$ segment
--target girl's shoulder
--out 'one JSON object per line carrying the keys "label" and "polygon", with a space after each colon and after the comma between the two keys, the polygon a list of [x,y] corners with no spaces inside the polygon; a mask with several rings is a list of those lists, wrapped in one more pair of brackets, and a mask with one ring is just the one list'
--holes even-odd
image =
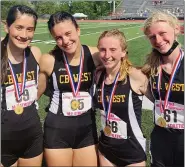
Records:
{"label": "girl's shoulder", "polygon": [[95,78],[95,83],[97,84],[99,81],[100,77],[102,73],[105,69],[103,66],[98,66],[98,68],[97,66],[94,74]]}
{"label": "girl's shoulder", "polygon": [[34,46],[31,46],[29,47],[38,64],[39,64],[41,57],[42,54],[40,49],[38,47]]}

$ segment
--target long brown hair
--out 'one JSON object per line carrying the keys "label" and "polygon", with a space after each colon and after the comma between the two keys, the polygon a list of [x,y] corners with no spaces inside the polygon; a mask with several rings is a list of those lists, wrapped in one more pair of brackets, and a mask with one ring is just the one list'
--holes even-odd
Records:
{"label": "long brown hair", "polygon": [[3,84],[5,81],[5,79],[7,75],[8,60],[7,49],[7,45],[9,36],[7,33],[6,36],[1,42],[1,83]]}
{"label": "long brown hair", "polygon": [[[37,20],[38,17],[35,11],[29,7],[24,5],[16,5],[12,7],[11,7],[8,13],[6,20],[6,26],[10,27],[14,22],[17,18],[19,14],[20,15],[26,14],[33,17],[35,22],[35,24],[34,28],[36,28]],[[5,81],[7,75],[8,59],[7,50],[7,46],[9,38],[9,36],[7,33],[6,36],[1,42],[1,83],[2,85]]]}

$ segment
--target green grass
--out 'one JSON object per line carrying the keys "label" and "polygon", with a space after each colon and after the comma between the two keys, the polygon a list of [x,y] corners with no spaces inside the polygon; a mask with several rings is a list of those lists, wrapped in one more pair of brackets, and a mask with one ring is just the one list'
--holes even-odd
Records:
{"label": "green grass", "polygon": [[[128,41],[128,46],[129,58],[134,65],[142,65],[145,59],[146,55],[150,52],[151,48],[149,42],[143,35],[142,28],[142,24],[134,23],[128,23],[125,22],[121,23],[82,23],[80,24],[81,32],[81,43],[84,44],[91,46],[96,46],[99,35],[105,30],[109,30],[113,28],[117,28],[122,31],[123,31]],[[47,44],[44,42],[48,41],[53,40],[47,29],[47,27],[46,23],[38,23],[34,38],[34,40],[39,40],[43,41],[39,43],[34,43],[32,44],[37,46],[41,49],[42,53],[46,53],[50,50],[56,45],[54,44],[49,43]],[[151,130],[152,132],[153,124],[152,117],[152,113],[151,111],[143,110],[142,121],[142,128],[144,135],[147,139],[147,153],[148,151],[148,146]],[[44,94],[39,101],[39,114],[41,118],[42,123],[43,122],[46,115],[45,109],[49,102],[49,99]],[[100,118],[98,112],[97,113],[97,123],[98,131],[100,128]],[[183,44],[184,42],[184,37],[182,34],[179,38],[179,42]],[[5,32],[1,29],[1,36],[5,36]],[[149,166],[149,156],[146,157],[148,157],[147,166]]]}

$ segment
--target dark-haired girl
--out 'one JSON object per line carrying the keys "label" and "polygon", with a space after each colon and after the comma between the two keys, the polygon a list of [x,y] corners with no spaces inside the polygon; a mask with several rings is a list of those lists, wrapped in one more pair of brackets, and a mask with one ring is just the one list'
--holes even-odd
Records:
{"label": "dark-haired girl", "polygon": [[38,97],[40,97],[46,88],[46,80],[50,79],[51,94],[50,98],[49,111],[46,118],[44,128],[44,137],[45,157],[48,166],[97,166],[97,158],[95,146],[97,142],[97,136],[95,120],[95,115],[92,109],[92,105],[91,88],[93,80],[93,72],[99,61],[97,57],[97,48],[91,48],[80,43],[80,29],[77,23],[71,14],[64,12],[58,12],[50,16],[48,23],[48,27],[50,32],[57,44],[53,50],[48,54],[43,55],[40,62],[39,86]]}
{"label": "dark-haired girl", "polygon": [[1,41],[1,89],[2,93],[1,104],[1,162],[3,166],[41,166],[42,159],[43,145],[43,136],[42,129],[39,117],[37,112],[38,110],[38,106],[36,102],[37,94],[37,80],[39,67],[38,64],[41,54],[40,50],[36,47],[30,46],[29,45],[33,37],[36,26],[37,20],[37,14],[30,8],[26,6],[22,5],[18,5],[10,8],[7,16],[5,30],[7,34],[5,38]]}

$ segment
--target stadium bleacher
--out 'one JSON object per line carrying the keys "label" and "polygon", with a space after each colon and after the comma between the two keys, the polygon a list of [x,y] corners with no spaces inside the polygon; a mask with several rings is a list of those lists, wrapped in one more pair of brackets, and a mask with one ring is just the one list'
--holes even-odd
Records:
{"label": "stadium bleacher", "polygon": [[145,19],[152,11],[156,10],[160,10],[173,13],[175,15],[181,19],[184,19],[184,0],[124,0],[120,2],[120,3],[116,8],[114,13],[106,18],[104,19],[116,19],[120,20],[125,19]]}

